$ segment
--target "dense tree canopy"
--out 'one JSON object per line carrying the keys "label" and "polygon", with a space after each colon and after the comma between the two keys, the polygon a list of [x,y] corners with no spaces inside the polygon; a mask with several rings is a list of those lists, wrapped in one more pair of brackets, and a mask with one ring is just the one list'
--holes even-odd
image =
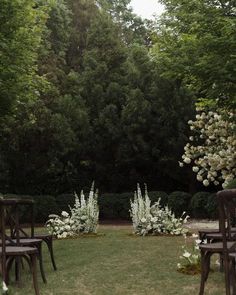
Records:
{"label": "dense tree canopy", "polygon": [[2,116],[5,113],[9,112],[14,103],[21,101],[26,101],[37,96],[38,85],[40,81],[36,73],[37,67],[37,59],[38,53],[37,49],[39,48],[43,29],[47,15],[45,11],[47,5],[43,5],[35,7],[35,0],[18,0],[14,1],[2,0],[0,2],[1,11],[0,9],[0,56],[1,60],[0,65],[0,112]]}
{"label": "dense tree canopy", "polygon": [[206,1],[162,0],[166,7],[166,14],[156,22],[144,20],[134,14],[129,6],[130,0],[57,0],[53,1],[41,0],[0,0],[0,112],[0,187],[2,191],[21,193],[58,193],[74,191],[78,185],[87,186],[94,179],[101,190],[116,192],[133,189],[137,182],[147,182],[151,189],[173,190],[189,188],[189,183],[193,184],[191,170],[182,171],[177,165],[188,137],[188,120],[193,119],[195,98],[219,103],[230,107],[234,106],[235,76],[234,56],[235,48],[235,9],[231,1]]}
{"label": "dense tree canopy", "polygon": [[236,71],[236,59],[235,55],[236,49],[236,18],[235,1],[217,0],[213,1],[205,0],[162,0],[161,2],[166,5],[166,12],[160,21],[159,33],[157,39],[157,45],[155,49],[158,53],[158,59],[163,71],[162,75],[182,81],[193,91],[196,97],[207,101],[211,103],[215,101],[220,105],[235,106],[236,102]]}

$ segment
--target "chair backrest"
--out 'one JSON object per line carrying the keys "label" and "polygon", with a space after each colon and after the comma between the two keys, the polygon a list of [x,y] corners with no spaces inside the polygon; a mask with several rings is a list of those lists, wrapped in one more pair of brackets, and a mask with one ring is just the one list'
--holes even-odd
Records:
{"label": "chair backrest", "polygon": [[[236,189],[231,189],[227,190],[224,190],[217,193],[219,208],[219,219],[220,231],[222,232],[223,242],[223,251],[224,265],[225,277],[226,295],[230,295],[230,267],[229,252],[236,252],[236,244],[234,234],[231,230],[232,226],[232,222],[235,223],[236,209]],[[232,243],[228,243],[228,241],[235,241]]]}
{"label": "chair backrest", "polygon": [[217,193],[219,208],[219,226],[223,236],[223,241],[225,247],[227,242],[228,241],[235,241],[235,232],[232,232],[232,226],[234,225],[236,214],[236,189],[230,189],[228,190],[224,190]]}
{"label": "chair backrest", "polygon": [[[11,206],[8,206],[8,210],[6,218],[6,225],[10,227],[10,231],[11,233],[9,238],[18,240],[22,237],[29,237],[33,238],[34,236],[34,202],[33,200],[25,199],[15,199],[10,201],[12,201],[12,202]],[[22,210],[21,210],[23,206],[24,210],[24,211],[29,213],[30,215],[30,220],[29,224],[30,226],[31,232],[29,235],[23,227],[23,225],[21,221],[22,213],[21,215]]]}

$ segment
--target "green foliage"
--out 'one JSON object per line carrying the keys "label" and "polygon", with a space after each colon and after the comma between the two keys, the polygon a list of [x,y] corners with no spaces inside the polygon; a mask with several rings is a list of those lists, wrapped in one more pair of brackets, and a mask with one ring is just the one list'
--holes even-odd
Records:
{"label": "green foliage", "polygon": [[74,203],[75,195],[73,194],[62,194],[57,196],[56,195],[56,200],[57,206],[60,212],[65,211],[67,212],[69,209],[68,205],[72,207]]}
{"label": "green foliage", "polygon": [[131,7],[129,5],[132,0],[100,0],[96,2],[98,2],[104,10],[111,16],[115,23],[119,25],[123,33],[123,38],[125,38],[125,43],[130,44],[150,45],[150,39],[151,31],[148,26],[149,24],[148,20],[144,20],[140,17],[134,14]]}
{"label": "green foliage", "polygon": [[[224,41],[222,30],[226,30],[227,46],[233,50],[232,39],[231,17],[229,17],[228,28],[222,16],[223,25],[219,32],[213,31],[218,25],[219,16],[217,11],[212,32],[206,25],[200,28],[196,20],[199,16],[202,26],[205,18],[208,23],[214,13],[213,6],[206,9],[200,0],[195,3],[191,1],[180,7],[181,0],[164,1],[168,7],[167,12],[169,16],[164,19],[157,35],[154,23],[142,20],[133,13],[129,6],[129,0],[100,1],[86,0],[75,0],[37,1],[36,7],[33,0],[19,0],[11,2],[2,0],[0,22],[5,24],[0,28],[1,39],[0,52],[3,63],[0,67],[0,108],[5,109],[4,114],[13,111],[0,120],[1,135],[0,148],[0,187],[2,191],[7,192],[38,194],[59,194],[76,190],[79,182],[84,186],[89,184],[90,179],[95,179],[97,184],[103,191],[114,192],[129,191],[138,182],[145,182],[154,189],[167,190],[187,190],[191,183],[191,172],[182,173],[178,165],[188,134],[187,121],[193,117],[194,107],[194,97],[208,97],[205,90],[207,85],[209,92],[211,80],[216,80],[216,90],[226,85],[231,86],[223,92],[231,93],[233,87],[223,81],[223,77],[228,77],[232,64],[229,59],[226,75],[222,75],[218,70],[227,60],[228,53],[222,45]],[[222,50],[223,58],[208,59],[207,52],[211,52],[207,43],[214,49],[212,54]],[[125,198],[120,203],[119,216],[128,216],[123,210],[127,203]],[[187,11],[193,4],[197,9],[188,20]],[[207,38],[212,38],[219,33],[221,39],[210,43]],[[183,22],[175,23],[175,13]],[[214,77],[208,74],[215,65]],[[198,65],[198,61],[203,63],[203,69]],[[195,20],[195,26],[189,29]],[[198,33],[202,29],[203,35]],[[155,47],[151,48],[155,40]],[[163,203],[167,203],[164,196]]]}
{"label": "green foliage", "polygon": [[99,197],[98,202],[100,210],[100,218],[103,219],[129,219],[129,213],[130,201],[129,201],[133,194],[131,193],[125,193],[123,194],[103,194]]}
{"label": "green foliage", "polygon": [[[61,175],[63,173],[63,177],[72,170],[70,163],[66,155],[73,150],[75,139],[75,132],[71,129],[64,110],[64,114],[57,112],[52,112],[41,100],[22,106],[14,117],[9,116],[7,122],[2,124],[3,127],[1,149],[3,154],[8,165],[8,170],[5,172],[10,182],[9,184],[11,188],[23,192],[27,191],[31,193],[41,193],[50,191],[55,193],[61,188],[57,185],[63,185],[63,179]],[[46,186],[51,186],[50,190]],[[9,185],[5,182],[5,186]]]}
{"label": "green foliage", "polygon": [[46,195],[37,195],[39,196],[34,196],[33,199],[35,202],[35,206],[36,210],[35,215],[35,219],[36,221],[44,224],[47,220],[48,219],[48,215],[52,214],[56,214],[60,212],[59,211],[57,205],[56,200],[54,196]]}
{"label": "green foliage", "polygon": [[176,191],[171,193],[168,198],[168,205],[171,210],[177,215],[175,216],[181,216],[183,211],[189,213],[190,209],[189,203],[190,203],[191,198],[191,194],[184,192],[180,191]]}
{"label": "green foliage", "polygon": [[188,1],[180,0],[164,0],[160,1],[166,6],[166,12],[161,20],[155,49],[159,65],[163,71],[162,75],[182,82],[195,93],[196,97],[203,99],[204,102],[209,104],[216,103],[230,107],[234,107],[236,102],[235,91],[235,77],[236,61],[235,57],[232,53],[236,51],[235,8],[235,1],[218,1],[192,0]]}
{"label": "green foliage", "polygon": [[218,218],[218,204],[216,194],[212,193],[214,194],[211,194],[208,198],[208,200],[206,205],[206,209],[208,213],[208,215],[207,213],[208,218],[214,219]]}
{"label": "green foliage", "polygon": [[[160,205],[164,207],[166,205],[173,209],[173,211],[177,216],[181,215],[183,211],[187,211],[190,215],[191,218],[200,218],[217,219],[218,215],[218,210],[216,194],[205,192],[198,192],[192,196],[189,194],[180,191],[169,194],[163,191],[151,191],[148,196],[153,204],[160,199]],[[61,194],[56,196],[50,195],[28,195],[6,194],[1,194],[5,198],[33,199],[35,202],[35,223],[45,223],[50,214],[60,214],[63,210],[68,212],[69,206],[73,206],[74,202],[74,194],[70,193],[66,194]],[[99,194],[98,198],[99,214],[99,220],[130,220],[130,201],[133,197],[133,192],[128,192],[126,193],[109,193]],[[27,207],[22,207],[20,213],[21,222],[25,223],[30,221],[29,211]]]}
{"label": "green foliage", "polygon": [[40,77],[36,73],[37,67],[37,62],[38,50],[41,41],[43,28],[47,17],[47,4],[35,6],[35,0],[18,0],[14,1],[2,0],[0,2],[1,9],[0,14],[0,55],[1,59],[0,68],[0,110],[1,116],[9,112],[14,105],[20,102],[35,98],[39,93],[39,83],[42,88]]}
{"label": "green foliage", "polygon": [[162,191],[150,191],[148,194],[150,199],[152,202],[153,203],[157,202],[160,198],[160,206],[163,207],[167,205],[168,203],[168,194],[166,192]]}
{"label": "green foliage", "polygon": [[212,193],[204,192],[199,192],[195,194],[194,194],[191,200],[190,206],[192,215],[196,218],[205,218],[209,217],[208,210],[209,212],[209,202],[208,200],[211,194]]}
{"label": "green foliage", "polygon": [[229,189],[235,189],[236,187],[236,179],[233,179],[233,180],[229,182],[227,186],[224,188]]}

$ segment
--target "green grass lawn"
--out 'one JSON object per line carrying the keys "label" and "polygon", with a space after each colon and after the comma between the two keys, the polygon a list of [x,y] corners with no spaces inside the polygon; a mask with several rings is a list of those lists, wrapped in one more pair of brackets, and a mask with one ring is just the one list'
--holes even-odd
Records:
{"label": "green grass lawn", "polygon": [[[129,295],[190,295],[198,294],[200,279],[200,275],[190,276],[181,274],[176,271],[176,265],[179,261],[179,257],[181,253],[182,237],[137,237],[129,235],[132,231],[132,228],[128,226],[100,226],[99,232],[106,234],[103,236],[82,238],[67,240],[55,240],[54,247],[58,271],[53,271],[51,265],[47,251],[44,251],[45,269],[48,282],[46,286],[43,283],[39,273],[38,275],[41,295]],[[210,273],[207,283],[205,294],[220,295],[224,294],[224,279],[223,274],[218,272],[217,268],[213,266],[216,272]],[[28,275],[23,275],[23,288],[18,288],[10,287],[10,294],[19,295],[34,295],[31,277]]]}

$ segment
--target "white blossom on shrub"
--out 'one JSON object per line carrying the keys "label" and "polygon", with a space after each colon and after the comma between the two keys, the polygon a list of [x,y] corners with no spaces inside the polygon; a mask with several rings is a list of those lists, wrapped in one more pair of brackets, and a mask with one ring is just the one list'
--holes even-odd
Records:
{"label": "white blossom on shrub", "polygon": [[193,132],[193,135],[189,137],[191,143],[187,143],[184,149],[185,151],[182,157],[183,162],[179,162],[180,167],[183,167],[184,163],[193,165],[192,170],[197,174],[196,177],[198,181],[202,182],[204,186],[208,186],[211,183],[218,186],[221,182],[223,187],[226,187],[236,176],[236,122],[235,113],[221,109],[216,112],[210,111],[205,113],[202,109],[198,109],[198,113],[195,121],[189,121],[190,128]]}
{"label": "white blossom on shrub", "polygon": [[65,238],[70,237],[84,233],[96,233],[98,224],[99,213],[98,202],[97,204],[98,195],[97,191],[94,191],[94,184],[93,182],[88,198],[86,199],[82,190],[80,196],[80,198],[75,192],[75,202],[73,207],[69,207],[70,211],[70,214],[63,210],[60,216],[56,215],[49,215],[49,219],[46,223],[47,228],[51,234],[58,238]]}
{"label": "white blossom on shrub", "polygon": [[145,194],[143,198],[139,184],[137,187],[137,192],[135,192],[133,201],[130,201],[131,205],[130,214],[132,219],[134,231],[135,234],[144,236],[148,234],[152,234],[154,235],[161,234],[165,234],[178,235],[186,233],[188,231],[182,225],[187,222],[188,216],[184,217],[185,213],[180,218],[176,218],[174,213],[166,206],[163,208],[161,208],[160,203],[160,199],[155,203],[151,206],[151,201],[148,195],[147,189],[145,185]]}

